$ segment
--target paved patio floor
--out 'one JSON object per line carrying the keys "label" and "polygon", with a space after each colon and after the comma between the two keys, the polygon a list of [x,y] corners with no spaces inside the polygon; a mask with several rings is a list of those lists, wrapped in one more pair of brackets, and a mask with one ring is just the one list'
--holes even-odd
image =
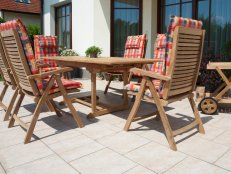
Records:
{"label": "paved patio floor", "polygon": [[[19,125],[9,129],[7,127],[7,122],[3,122],[4,111],[0,110],[0,174],[8,173],[25,174],[70,174],[74,173],[91,174],[106,174],[113,173],[118,174],[122,173],[127,174],[142,174],[161,173],[172,174],[177,173],[187,174],[191,173],[202,174],[212,174],[231,173],[231,113],[220,113],[219,115],[209,116],[201,114],[206,132],[205,136],[197,133],[196,129],[182,135],[176,137],[178,150],[179,151],[175,152],[169,149],[160,120],[156,121],[153,117],[138,121],[133,123],[129,132],[125,132],[122,130],[129,112],[129,110],[109,114],[89,120],[85,116],[90,112],[90,108],[78,104],[74,104],[78,110],[86,126],[80,129],[76,125],[72,117],[68,116],[58,117],[56,115],[45,110],[41,115],[35,129],[34,136],[31,143],[24,145],[23,143],[25,132]],[[193,115],[187,100],[171,104],[166,108],[172,125],[175,129],[191,120]],[[122,99],[117,90],[105,96],[103,92],[106,82],[99,80],[97,85],[98,93],[100,99],[116,103],[120,103]],[[35,107],[31,98],[25,98],[25,100],[19,114],[23,120],[29,122],[31,118],[31,113]],[[143,102],[139,113],[146,113],[155,111],[155,106],[151,104]],[[83,93],[90,89],[90,80],[81,80],[84,85]],[[113,87],[122,87],[122,83],[118,82],[112,82]],[[8,92],[6,102],[8,102],[13,92]],[[2,82],[0,88],[2,90]]]}

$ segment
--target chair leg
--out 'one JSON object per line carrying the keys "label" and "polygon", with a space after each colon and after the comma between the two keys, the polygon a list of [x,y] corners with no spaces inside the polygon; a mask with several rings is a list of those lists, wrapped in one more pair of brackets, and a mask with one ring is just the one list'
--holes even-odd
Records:
{"label": "chair leg", "polygon": [[[43,104],[45,104],[45,102],[46,98],[42,96],[37,105],[35,110],[33,114],[33,117],[30,124],[26,134],[26,136],[24,140],[24,144],[26,144],[30,142],[33,132],[39,116],[40,115]],[[46,96],[48,95],[43,95]]]}
{"label": "chair leg", "polygon": [[108,90],[110,86],[110,84],[113,78],[113,75],[110,74],[109,80],[105,88],[104,93],[105,94],[107,94]]}
{"label": "chair leg", "polygon": [[205,134],[205,132],[202,121],[199,114],[197,107],[193,98],[193,95],[192,95],[188,97],[188,99],[190,103],[192,109],[196,120],[197,120],[198,124],[198,129],[199,133]]}
{"label": "chair leg", "polygon": [[129,115],[124,128],[125,131],[128,131],[132,122],[134,118],[135,117],[140,105],[142,97],[143,97],[144,92],[146,84],[146,80],[147,79],[143,78],[141,84],[139,92],[136,97],[135,103],[134,103]]}
{"label": "chair leg", "polygon": [[16,89],[14,92],[13,96],[12,97],[9,105],[6,112],[4,117],[4,121],[8,121],[11,114],[11,112],[13,108],[15,101],[17,98],[18,94],[18,90]]}
{"label": "chair leg", "polygon": [[153,97],[154,101],[156,105],[162,122],[166,135],[170,148],[175,151],[177,150],[176,144],[174,138],[173,132],[169,122],[167,116],[163,107],[161,104],[159,97],[155,88],[153,85],[153,84],[149,79],[147,82]]}
{"label": "chair leg", "polygon": [[6,84],[5,84],[0,96],[0,106],[2,106],[2,108],[6,111],[7,110],[7,106],[3,103],[3,99],[7,90],[9,86]]}
{"label": "chair leg", "polygon": [[33,132],[39,116],[41,112],[42,106],[46,103],[48,94],[55,80],[56,75],[53,75],[50,79],[46,88],[39,100],[35,110],[33,114],[33,116],[31,122],[27,131],[26,136],[24,140],[24,144],[26,144],[30,142]]}
{"label": "chair leg", "polygon": [[10,119],[8,126],[8,128],[9,128],[13,127],[15,122],[14,115],[17,115],[23,100],[25,95],[23,92],[22,94],[18,94],[20,95],[18,101],[17,99],[16,105],[11,118]]}
{"label": "chair leg", "polygon": [[47,106],[49,111],[51,112],[55,112],[54,106],[53,106],[49,100],[47,102],[46,100],[46,104]]}
{"label": "chair leg", "polygon": [[5,84],[0,96],[0,101],[2,101],[9,86],[6,84]]}
{"label": "chair leg", "polygon": [[58,110],[56,105],[53,99],[52,99],[49,101],[52,106],[54,111],[58,117],[62,117],[62,115],[59,110]]}
{"label": "chair leg", "polygon": [[73,117],[75,120],[77,124],[80,128],[84,127],[84,125],[79,115],[71,102],[71,101],[68,97],[67,93],[65,89],[59,76],[56,76],[56,81],[58,85],[61,92],[62,92],[64,100],[65,101],[67,105],[70,110],[71,114],[72,112]]}

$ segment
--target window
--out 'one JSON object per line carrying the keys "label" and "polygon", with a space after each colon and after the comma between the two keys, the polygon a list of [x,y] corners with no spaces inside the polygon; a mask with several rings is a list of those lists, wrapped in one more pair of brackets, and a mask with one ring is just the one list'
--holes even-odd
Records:
{"label": "window", "polygon": [[59,46],[69,48],[73,47],[72,46],[71,39],[72,35],[71,28],[71,4],[66,4],[68,5],[61,6],[56,8],[56,34],[58,37]]}
{"label": "window", "polygon": [[167,30],[167,28],[169,21],[169,19],[171,15],[181,16],[183,17],[192,18],[192,0],[161,0],[161,12],[162,20],[161,18],[162,31],[164,34]]}
{"label": "window", "polygon": [[205,44],[205,48],[209,48],[214,51],[215,55],[222,54],[225,44],[231,41],[231,1],[229,0],[160,0],[159,3],[161,7],[160,17],[161,21],[159,31],[166,32],[166,28],[168,24],[170,15],[176,15],[184,17],[188,17],[198,19],[203,21],[203,28],[206,29]]}
{"label": "window", "polygon": [[26,3],[27,4],[31,3],[31,0],[15,0],[15,2],[22,3]]}
{"label": "window", "polygon": [[122,57],[124,53],[124,47],[126,40],[127,36],[132,35],[138,35],[142,33],[142,0],[112,0],[112,8],[111,13],[112,11],[111,18],[112,16],[111,22],[112,20],[111,27],[111,55],[114,56]]}

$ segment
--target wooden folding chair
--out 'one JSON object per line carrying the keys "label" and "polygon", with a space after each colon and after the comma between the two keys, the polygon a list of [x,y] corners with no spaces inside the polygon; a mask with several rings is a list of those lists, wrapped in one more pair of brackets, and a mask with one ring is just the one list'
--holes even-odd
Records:
{"label": "wooden folding chair", "polygon": [[20,97],[16,103],[15,108],[16,112],[19,108],[25,95],[32,97],[37,104],[30,124],[28,125],[23,122],[16,114],[13,114],[11,118],[9,123],[9,127],[13,126],[16,120],[21,126],[27,130],[26,136],[24,142],[25,143],[29,143],[34,129],[39,116],[41,111],[42,106],[47,103],[51,106],[58,115],[62,113],[62,112],[54,103],[53,99],[60,96],[63,96],[65,102],[70,110],[72,115],[79,127],[83,127],[84,126],[78,114],[72,104],[67,94],[67,93],[77,91],[78,93],[80,87],[80,83],[72,81],[66,81],[66,79],[64,84],[60,77],[60,73],[66,72],[71,70],[71,68],[61,68],[57,70],[52,71],[39,74],[33,74],[32,67],[30,60],[25,52],[24,48],[22,46],[23,41],[20,40],[19,33],[15,30],[7,30],[1,32],[1,38],[3,45],[4,50],[6,54],[6,57],[12,70],[14,76],[20,87],[19,92]]}
{"label": "wooden folding chair", "polygon": [[[127,42],[126,40],[125,47],[124,58],[144,58],[146,52],[146,48],[147,44],[146,34],[142,35],[132,36],[128,36],[127,38]],[[107,94],[108,90],[110,87],[111,82],[115,76],[121,77],[122,79],[123,73],[123,72],[116,71],[114,72],[107,72],[106,75],[108,75],[108,82],[105,88],[104,93],[105,94]],[[136,75],[134,74],[129,74],[131,75],[127,78],[131,79],[133,75],[134,76]],[[147,67],[146,64],[144,68],[148,69],[148,65]]]}
{"label": "wooden folding chair", "polygon": [[[1,73],[3,80],[4,87],[1,93],[0,98],[0,105],[6,112],[4,117],[4,121],[10,120],[9,119],[10,115],[12,111],[15,101],[18,95],[18,90],[16,82],[13,76],[7,60],[5,56],[5,53],[2,46],[2,44],[0,41],[0,63]],[[13,95],[8,106],[6,106],[3,102],[4,97],[9,86],[11,86],[14,91]]]}
{"label": "wooden folding chair", "polygon": [[[170,60],[170,66],[168,70],[166,75],[161,75],[156,73],[135,68],[130,70],[131,72],[138,73],[142,75],[143,77],[140,85],[137,89],[138,93],[133,91],[130,91],[127,93],[136,95],[136,99],[131,111],[128,117],[124,130],[128,131],[131,124],[135,117],[141,102],[142,98],[146,99],[156,104],[159,116],[160,116],[166,135],[169,145],[172,150],[177,150],[176,144],[174,138],[174,137],[187,131],[197,126],[200,133],[204,133],[203,124],[193,98],[193,92],[195,88],[199,70],[203,49],[205,31],[200,29],[195,29],[177,26],[173,34],[173,42],[171,52],[169,52]],[[187,126],[180,128],[176,130],[172,130],[166,113],[165,112],[164,107],[173,102],[182,100],[182,99],[188,98],[195,117],[195,120]],[[158,92],[155,88],[153,80],[157,80],[162,80],[162,90]]]}

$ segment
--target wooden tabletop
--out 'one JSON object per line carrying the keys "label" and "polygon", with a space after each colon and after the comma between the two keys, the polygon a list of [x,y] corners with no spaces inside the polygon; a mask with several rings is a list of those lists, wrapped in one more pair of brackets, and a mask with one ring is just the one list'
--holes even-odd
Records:
{"label": "wooden tabletop", "polygon": [[217,69],[215,68],[224,69],[231,69],[231,62],[209,62],[208,66],[207,64],[207,69]]}
{"label": "wooden tabletop", "polygon": [[93,64],[110,65],[108,66],[112,65],[131,64],[151,64],[155,61],[159,61],[161,60],[147,59],[142,59],[132,58],[114,57],[107,57],[91,58],[87,57],[73,56],[56,56],[52,57],[48,57],[48,58],[59,62],[59,61],[63,62],[67,62],[72,63],[70,62],[77,63],[75,62],[89,64]]}

